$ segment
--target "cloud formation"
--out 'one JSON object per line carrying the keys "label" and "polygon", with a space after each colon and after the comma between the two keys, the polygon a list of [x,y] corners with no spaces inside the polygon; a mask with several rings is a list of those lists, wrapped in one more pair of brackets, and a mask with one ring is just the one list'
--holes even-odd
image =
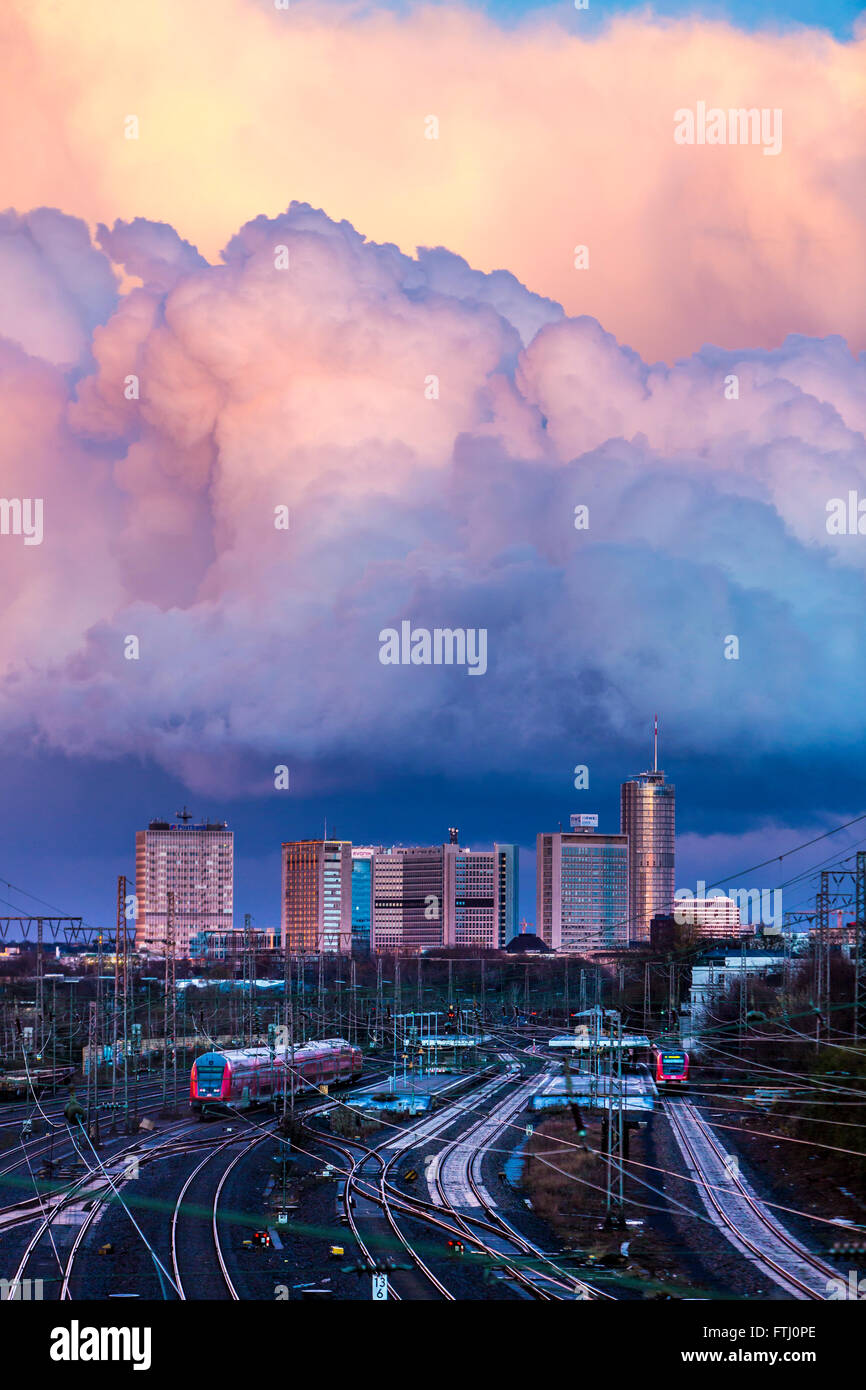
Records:
{"label": "cloud formation", "polygon": [[[827,534],[826,501],[866,487],[866,363],[839,338],[790,337],[778,350],[706,348],[671,367],[647,363],[588,316],[572,318],[507,275],[484,275],[444,250],[408,257],[303,204],[244,224],[214,265],[170,228],[140,219],[99,229],[101,248],[82,246],[80,223],[43,210],[20,222],[52,233],[0,239],[0,279],[13,277],[24,237],[39,292],[39,334],[14,300],[0,324],[0,431],[5,496],[44,497],[45,539],[37,548],[0,535],[1,738],[93,757],[147,756],[203,792],[267,792],[276,762],[289,764],[297,791],[311,790],[321,774],[354,786],[370,762],[407,773],[544,770],[630,732],[658,707],[693,757],[716,757],[734,738],[747,756],[855,746],[861,737],[865,537]],[[460,668],[382,666],[378,633],[407,619],[422,627],[486,628],[489,670],[474,681]],[[89,270],[71,296],[65,256]],[[589,529],[574,529],[575,506],[589,507]],[[727,636],[739,637],[740,660],[724,659]],[[275,508],[289,507],[289,530],[275,527]],[[127,637],[138,638],[140,659],[124,659]],[[144,285],[115,293],[121,272]]]}
{"label": "cloud formation", "polygon": [[[276,217],[293,197],[309,202],[412,254],[417,246],[448,246],[486,273],[504,267],[575,315],[590,314],[651,361],[691,353],[705,343],[778,347],[788,333],[844,335],[856,351],[864,347],[866,33],[842,43],[819,31],[744,33],[723,21],[621,14],[600,30],[568,5],[503,29],[494,18],[457,5],[411,6],[403,12],[317,0],[297,0],[281,11],[268,0],[156,0],[78,0],[73,23],[65,6],[10,0],[0,16],[3,49],[13,55],[0,94],[0,140],[6,197],[18,208],[56,203],[92,225],[141,217],[170,224],[211,260],[253,208]],[[675,145],[673,113],[702,103],[719,109],[760,108],[782,112],[782,153],[767,159],[759,146]],[[589,270],[574,269],[576,245],[589,247]],[[138,119],[138,139],[124,138],[129,115]]]}

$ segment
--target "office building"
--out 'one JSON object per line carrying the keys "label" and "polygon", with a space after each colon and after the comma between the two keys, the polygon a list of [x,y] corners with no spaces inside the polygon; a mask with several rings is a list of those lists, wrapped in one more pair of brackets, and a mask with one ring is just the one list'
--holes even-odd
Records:
{"label": "office building", "polygon": [[518,876],[518,850],[514,844],[495,844],[492,850],[473,850],[457,844],[457,830],[450,830],[448,843],[437,846],[398,847],[375,853],[373,864],[373,916],[372,949],[378,952],[419,952],[439,946],[463,946],[496,950],[506,944],[516,931]]}
{"label": "office building", "polygon": [[357,954],[368,954],[371,948],[371,933],[373,917],[373,866],[375,855],[384,852],[383,846],[356,846],[351,847],[352,863],[352,951]]}
{"label": "office building", "polygon": [[350,953],[352,939],[352,887],[353,867],[351,842],[336,840],[310,839],[282,843],[281,933],[283,946],[295,953]]}
{"label": "office building", "polygon": [[552,950],[582,954],[593,951],[616,949],[626,945],[629,913],[628,890],[628,840],[625,834],[606,834],[590,829],[576,829],[570,832],[542,833],[537,836],[536,933]]}
{"label": "office building", "polygon": [[665,782],[665,773],[658,769],[658,730],[656,721],[654,735],[654,768],[623,783],[621,787],[621,832],[629,841],[629,919],[628,944],[649,942],[650,926],[653,916],[672,913],[675,885],[675,787]]}
{"label": "office building", "polygon": [[416,847],[399,846],[375,856],[373,872],[374,917],[371,947],[378,952],[405,951],[416,952],[443,944],[444,846]]}
{"label": "office building", "polygon": [[155,955],[164,954],[168,916],[168,893],[174,894],[173,931],[175,956],[179,958],[189,955],[190,935],[197,932],[230,928],[233,924],[233,835],[224,822],[194,822],[188,812],[183,811],[174,823],[153,819],[146,830],[136,832],[136,913],[135,926],[136,948]]}
{"label": "office building", "polygon": [[675,898],[673,915],[677,925],[695,928],[697,936],[715,939],[737,936],[752,929],[748,925],[742,927],[739,904],[733,899],[723,895],[700,898],[689,896]]}

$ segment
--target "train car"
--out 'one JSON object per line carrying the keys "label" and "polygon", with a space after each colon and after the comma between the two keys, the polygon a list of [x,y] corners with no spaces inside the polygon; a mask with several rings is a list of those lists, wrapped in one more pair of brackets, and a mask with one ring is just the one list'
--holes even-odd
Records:
{"label": "train car", "polygon": [[340,1038],[331,1038],[294,1048],[294,1071],[291,1055],[261,1047],[204,1054],[193,1063],[190,1080],[190,1107],[199,1115],[230,1112],[275,1104],[283,1094],[285,1070],[288,1066],[295,1094],[303,1095],[320,1086],[351,1083],[362,1074],[362,1054],[359,1048]]}
{"label": "train car", "polygon": [[689,1077],[689,1056],[683,1049],[673,1046],[656,1045],[653,1049],[654,1063],[654,1079],[659,1090],[682,1090],[687,1086]]}
{"label": "train car", "polygon": [[0,1076],[0,1099],[26,1099],[33,1095],[39,1096],[68,1083],[74,1074],[72,1067],[58,1068],[56,1072],[50,1069],[31,1070],[29,1074],[24,1070],[15,1073],[3,1072]]}

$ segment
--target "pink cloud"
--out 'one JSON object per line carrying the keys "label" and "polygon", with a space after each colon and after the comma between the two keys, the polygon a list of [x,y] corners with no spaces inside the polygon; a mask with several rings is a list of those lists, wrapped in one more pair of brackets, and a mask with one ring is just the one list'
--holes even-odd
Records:
{"label": "pink cloud", "polygon": [[[838,340],[790,339],[778,351],[707,349],[670,367],[649,364],[587,317],[572,319],[507,276],[486,277],[445,253],[410,258],[298,204],[279,217],[246,223],[215,266],[145,222],[103,234],[128,265],[145,266],[149,288],[131,289],[85,345],[83,378],[0,341],[0,415],[6,495],[45,498],[45,541],[27,549],[16,536],[0,536],[2,674],[0,736],[103,758],[133,753],[156,760],[201,789],[261,791],[278,760],[299,770],[299,790],[323,761],[354,777],[372,749],[383,764],[451,771],[465,759],[485,770],[538,766],[578,730],[632,729],[638,711],[661,707],[695,751],[716,752],[734,738],[756,750],[788,750],[819,738],[847,745],[859,739],[864,563],[859,537],[827,535],[825,500],[866,486],[862,415],[866,366]],[[386,668],[378,661],[378,632],[407,618],[420,625],[487,628],[491,661],[485,678],[468,682],[463,670]],[[42,305],[48,343],[69,312],[61,291]],[[723,660],[725,634],[741,635],[742,661]],[[590,506],[589,531],[574,530],[575,504]],[[274,527],[276,506],[290,507],[290,530]],[[739,399],[725,399],[725,379],[739,376]],[[136,662],[122,654],[129,634],[141,644]],[[274,247],[288,248],[289,269],[277,269]],[[425,389],[431,372],[441,378],[438,398]],[[130,374],[140,382],[137,400],[124,390]],[[797,704],[779,719],[795,685]],[[14,305],[8,331],[21,330]]]}
{"label": "pink cloud", "polygon": [[[788,333],[844,335],[854,348],[863,347],[864,163],[866,36],[842,44],[822,33],[746,34],[720,21],[621,16],[588,37],[542,13],[513,30],[457,5],[420,7],[403,14],[300,1],[284,12],[246,0],[128,0],[122,7],[81,0],[72,26],[62,9],[15,0],[0,21],[12,61],[0,100],[5,196],[18,207],[57,203],[94,224],[119,218],[169,223],[211,260],[253,207],[275,216],[293,197],[312,203],[411,254],[419,246],[447,246],[484,272],[505,268],[574,315],[590,314],[649,360],[690,353],[703,344],[778,346]],[[771,158],[755,147],[676,146],[673,113],[701,102],[711,106],[780,109],[783,117],[782,153]],[[589,246],[590,269],[574,270],[574,247]],[[123,138],[128,114],[139,117],[139,139]],[[424,138],[429,114],[439,121],[439,139]]]}

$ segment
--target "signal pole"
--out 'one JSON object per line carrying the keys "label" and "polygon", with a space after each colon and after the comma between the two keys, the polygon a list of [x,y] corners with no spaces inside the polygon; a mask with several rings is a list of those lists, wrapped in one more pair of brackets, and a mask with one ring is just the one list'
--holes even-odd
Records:
{"label": "signal pole", "polygon": [[38,917],[37,922],[36,981],[36,993],[37,997],[36,1012],[36,1028],[34,1032],[34,1053],[42,1054],[44,1029],[44,999],[43,962],[43,917]]}
{"label": "signal pole", "polygon": [[382,959],[380,954],[377,961],[376,1001],[375,1010],[374,1033],[375,1044],[379,1046],[380,1038],[384,1033],[383,985],[382,980]]}
{"label": "signal pole", "polygon": [[114,985],[112,1019],[112,1046],[111,1131],[116,1133],[117,1121],[117,1078],[119,1023],[118,1016],[120,973],[120,945],[121,933],[124,929],[124,917],[126,881],[124,876],[119,876],[117,882],[117,906],[114,960]]}
{"label": "signal pole", "polygon": [[858,851],[856,860],[854,944],[855,954],[855,962],[853,1036],[855,1044],[859,1041],[860,1029],[860,1014],[864,1001],[864,954],[866,954],[866,851]]}
{"label": "signal pole", "polygon": [[163,1109],[167,1109],[168,1057],[168,1045],[171,1038],[173,1051],[173,1108],[176,1109],[177,1097],[177,1040],[175,1035],[176,1029],[176,976],[174,918],[174,892],[168,889],[167,897],[165,948],[163,1030],[163,1052],[162,1087]]}

